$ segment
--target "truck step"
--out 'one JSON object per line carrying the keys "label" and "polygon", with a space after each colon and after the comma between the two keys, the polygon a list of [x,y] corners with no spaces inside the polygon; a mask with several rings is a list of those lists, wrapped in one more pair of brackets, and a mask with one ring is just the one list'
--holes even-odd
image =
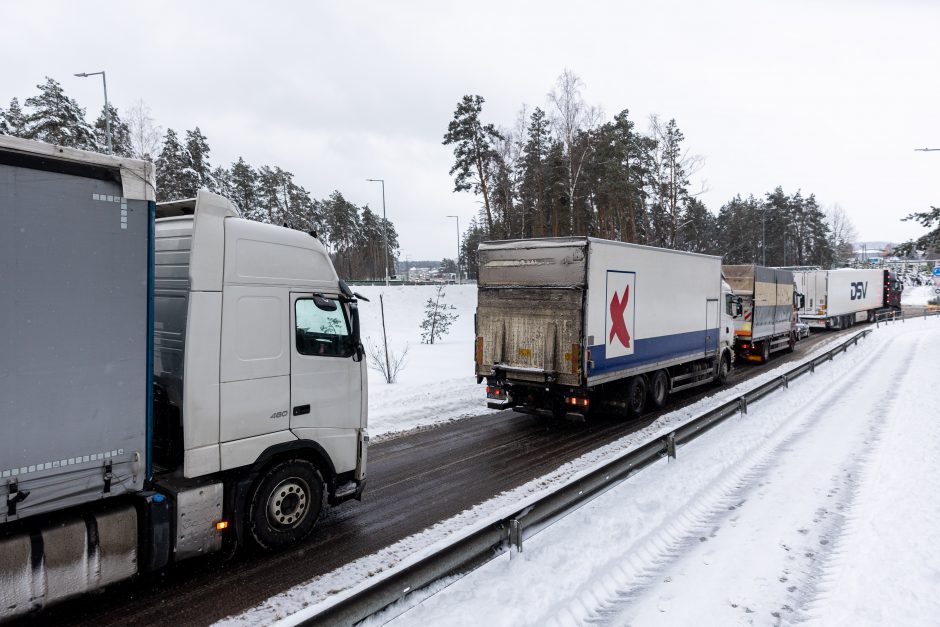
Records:
{"label": "truck step", "polygon": [[351,481],[337,487],[336,492],[335,490],[334,498],[339,499],[345,498],[355,493],[358,487],[358,485],[354,482]]}

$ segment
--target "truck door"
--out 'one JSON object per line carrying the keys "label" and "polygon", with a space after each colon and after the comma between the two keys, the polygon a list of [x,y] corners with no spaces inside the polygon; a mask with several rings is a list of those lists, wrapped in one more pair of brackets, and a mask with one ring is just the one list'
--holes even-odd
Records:
{"label": "truck door", "polygon": [[717,351],[720,332],[720,322],[719,313],[720,299],[706,299],[706,318],[705,341],[705,349],[706,353],[713,353]]}
{"label": "truck door", "polygon": [[361,400],[361,364],[355,360],[356,352],[351,335],[351,322],[346,309],[336,296],[307,293],[291,293],[290,321],[292,338],[291,345],[291,378],[290,385],[291,407],[290,428],[327,428],[354,429],[360,427]]}

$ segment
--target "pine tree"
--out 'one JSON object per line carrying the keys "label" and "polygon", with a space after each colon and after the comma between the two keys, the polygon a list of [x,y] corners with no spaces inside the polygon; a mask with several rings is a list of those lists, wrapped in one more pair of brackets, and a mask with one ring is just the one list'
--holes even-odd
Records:
{"label": "pine tree", "polygon": [[92,129],[85,118],[85,110],[74,100],[66,96],[60,84],[47,76],[46,83],[36,86],[41,91],[38,95],[27,99],[24,104],[33,111],[27,117],[27,122],[29,138],[63,146],[88,150],[97,150],[97,143]]}
{"label": "pine tree", "polygon": [[521,186],[519,190],[522,228],[522,237],[541,237],[545,235],[549,198],[547,193],[546,180],[549,175],[546,171],[548,154],[551,138],[550,124],[544,111],[536,106],[530,116],[522,151],[518,166],[521,171],[519,178]]}
{"label": "pine tree", "polygon": [[923,253],[940,252],[940,207],[931,206],[930,211],[926,212],[916,212],[905,217],[902,221],[915,221],[925,228],[930,229],[927,233],[915,240],[908,241],[894,249],[895,254],[906,257],[918,252]]}
{"label": "pine tree", "polygon": [[258,196],[258,175],[252,167],[241,157],[229,168],[228,184],[229,197],[239,210],[242,216],[257,220],[256,214],[259,203]]}
{"label": "pine tree", "polygon": [[157,201],[177,200],[191,197],[195,194],[187,194],[187,189],[184,178],[187,158],[184,147],[179,141],[178,137],[173,129],[168,129],[165,135],[162,148],[156,162]]}
{"label": "pine tree", "polygon": [[[110,116],[110,128],[112,144],[112,153],[117,156],[130,158],[135,156],[131,143],[131,133],[128,124],[121,120],[116,108],[109,103],[108,108]],[[95,137],[98,147],[98,152],[107,153],[107,130],[104,107],[95,124],[94,129]]]}
{"label": "pine tree", "polygon": [[429,298],[425,307],[425,319],[421,322],[422,335],[422,343],[433,344],[447,334],[452,324],[458,317],[455,306],[442,302],[445,296],[443,285],[437,287],[435,298]]}
{"label": "pine tree", "polygon": [[5,111],[0,110],[0,134],[8,135],[21,138],[30,138],[27,119],[20,106],[18,99],[14,97],[11,101],[8,109]]}
{"label": "pine tree", "polygon": [[210,150],[207,139],[197,126],[192,130],[186,132],[184,159],[184,166],[182,182],[185,197],[194,197],[199,189],[204,188],[216,192],[217,186],[211,175],[211,166],[209,162],[209,154]]}
{"label": "pine tree", "polygon": [[501,137],[492,124],[483,124],[480,119],[484,99],[478,95],[465,95],[459,103],[443,140],[443,145],[454,145],[455,162],[450,171],[450,175],[454,176],[455,192],[470,191],[482,197],[487,230],[492,234],[494,225],[489,177],[497,156],[493,143]]}

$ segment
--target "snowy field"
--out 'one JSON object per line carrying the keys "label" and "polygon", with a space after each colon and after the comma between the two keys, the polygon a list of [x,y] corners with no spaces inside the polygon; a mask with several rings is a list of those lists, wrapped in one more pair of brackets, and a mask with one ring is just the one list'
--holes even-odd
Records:
{"label": "snowy field", "polygon": [[427,301],[436,296],[436,286],[354,286],[353,290],[371,299],[360,303],[360,313],[365,343],[382,348],[382,338],[379,295],[383,293],[389,351],[400,355],[407,345],[407,357],[396,384],[387,384],[380,373],[369,368],[369,434],[378,439],[400,432],[476,415],[487,413],[484,387],[476,384],[474,373],[474,316],[476,308],[476,284],[445,286],[443,302],[456,306],[457,319],[446,336],[431,345],[421,343],[421,326]]}
{"label": "snowy field", "polygon": [[380,626],[404,610],[390,625],[478,625],[484,618],[488,625],[668,624],[673,625],[815,624],[824,625],[936,625],[940,619],[940,486],[940,398],[934,383],[940,350],[940,320],[933,318],[884,327],[832,363],[751,407],[748,415],[735,417],[679,450],[678,461],[657,463],[527,541],[521,557],[501,556],[460,580],[441,582],[424,602],[390,610],[366,622]]}

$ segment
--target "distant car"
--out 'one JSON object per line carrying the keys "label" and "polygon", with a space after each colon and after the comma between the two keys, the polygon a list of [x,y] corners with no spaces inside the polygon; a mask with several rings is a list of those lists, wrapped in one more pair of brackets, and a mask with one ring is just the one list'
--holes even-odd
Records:
{"label": "distant car", "polygon": [[795,327],[797,338],[797,340],[808,338],[810,335],[810,329],[808,324],[800,320],[796,323]]}

